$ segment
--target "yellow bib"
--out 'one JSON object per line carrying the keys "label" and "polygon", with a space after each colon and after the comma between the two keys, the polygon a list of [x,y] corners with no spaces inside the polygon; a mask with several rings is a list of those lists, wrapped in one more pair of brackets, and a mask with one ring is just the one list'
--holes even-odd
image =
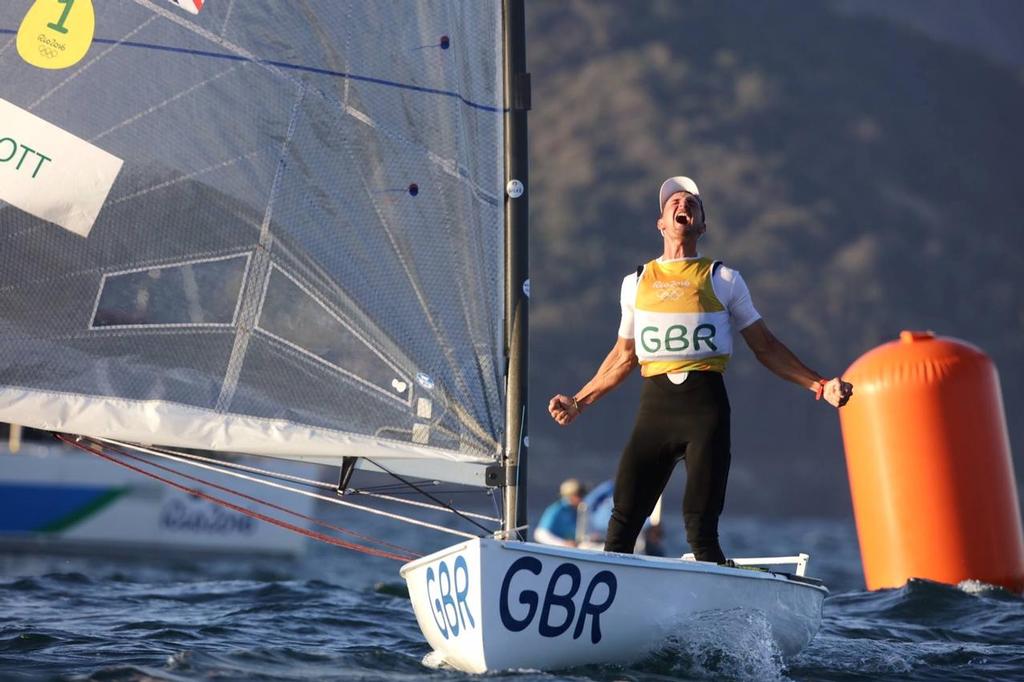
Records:
{"label": "yellow bib", "polygon": [[729,313],[715,295],[712,284],[714,261],[704,258],[662,262],[654,260],[646,264],[637,283],[634,318],[636,351],[643,376],[648,377],[666,373],[695,370],[724,372],[731,353],[732,335]]}

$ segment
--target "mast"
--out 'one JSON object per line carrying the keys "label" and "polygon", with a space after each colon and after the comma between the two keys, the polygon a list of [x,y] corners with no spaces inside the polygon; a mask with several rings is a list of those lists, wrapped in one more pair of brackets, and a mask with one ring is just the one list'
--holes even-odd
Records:
{"label": "mast", "polygon": [[[524,0],[503,0],[505,117],[504,124],[506,197],[505,205],[505,336],[507,365],[506,384],[506,425],[503,466],[505,474],[504,530],[509,531],[527,523],[526,494],[527,467],[526,420],[528,354],[528,198],[529,194],[528,161],[527,112],[530,108],[530,77],[526,70]],[[508,538],[523,538],[524,532],[509,533]]]}

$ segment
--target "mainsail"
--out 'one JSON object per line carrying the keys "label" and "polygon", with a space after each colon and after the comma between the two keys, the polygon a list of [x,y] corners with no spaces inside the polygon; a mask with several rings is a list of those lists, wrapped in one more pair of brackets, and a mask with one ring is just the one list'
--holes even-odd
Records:
{"label": "mainsail", "polygon": [[[342,456],[448,459],[455,462],[493,462],[502,455],[505,430],[503,60],[500,1],[426,0],[410,3],[249,0],[97,2],[91,42],[79,61],[63,69],[38,65],[62,48],[53,26],[71,28],[88,0],[8,0],[0,8],[0,257],[0,420],[51,430],[148,443],[335,462]],[[44,21],[51,29],[34,31],[29,21]],[[10,184],[40,164],[35,177]],[[90,214],[88,196],[103,200]]]}

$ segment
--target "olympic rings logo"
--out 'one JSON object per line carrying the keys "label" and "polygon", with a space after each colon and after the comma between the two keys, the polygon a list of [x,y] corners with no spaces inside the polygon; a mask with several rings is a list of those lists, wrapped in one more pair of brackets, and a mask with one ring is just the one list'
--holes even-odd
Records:
{"label": "olympic rings logo", "polygon": [[48,59],[53,59],[57,57],[59,53],[58,50],[55,49],[43,44],[39,44],[38,48],[40,55]]}

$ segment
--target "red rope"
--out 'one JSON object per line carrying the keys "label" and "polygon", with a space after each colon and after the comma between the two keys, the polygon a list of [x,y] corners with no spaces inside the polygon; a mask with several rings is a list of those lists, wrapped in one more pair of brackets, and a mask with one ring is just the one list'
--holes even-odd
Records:
{"label": "red rope", "polygon": [[361,552],[375,556],[406,562],[421,557],[409,550],[329,523],[254,497],[175,470],[122,451],[116,451],[120,455],[125,456],[193,481],[296,516],[315,524],[324,527],[398,550],[405,554],[397,554],[331,537],[240,506],[223,499],[186,486],[118,459],[101,450],[95,449],[62,435],[57,435],[59,439],[73,446],[136,472],[152,478],[187,493],[201,498],[256,519],[261,520],[325,543]]}
{"label": "red rope", "polygon": [[422,556],[404,547],[393,544],[383,540],[312,517],[282,506],[212,482],[182,472],[115,447],[105,446],[111,451],[123,456],[178,476],[272,508],[295,516],[319,526],[323,527],[386,547],[397,550],[414,559]]}

